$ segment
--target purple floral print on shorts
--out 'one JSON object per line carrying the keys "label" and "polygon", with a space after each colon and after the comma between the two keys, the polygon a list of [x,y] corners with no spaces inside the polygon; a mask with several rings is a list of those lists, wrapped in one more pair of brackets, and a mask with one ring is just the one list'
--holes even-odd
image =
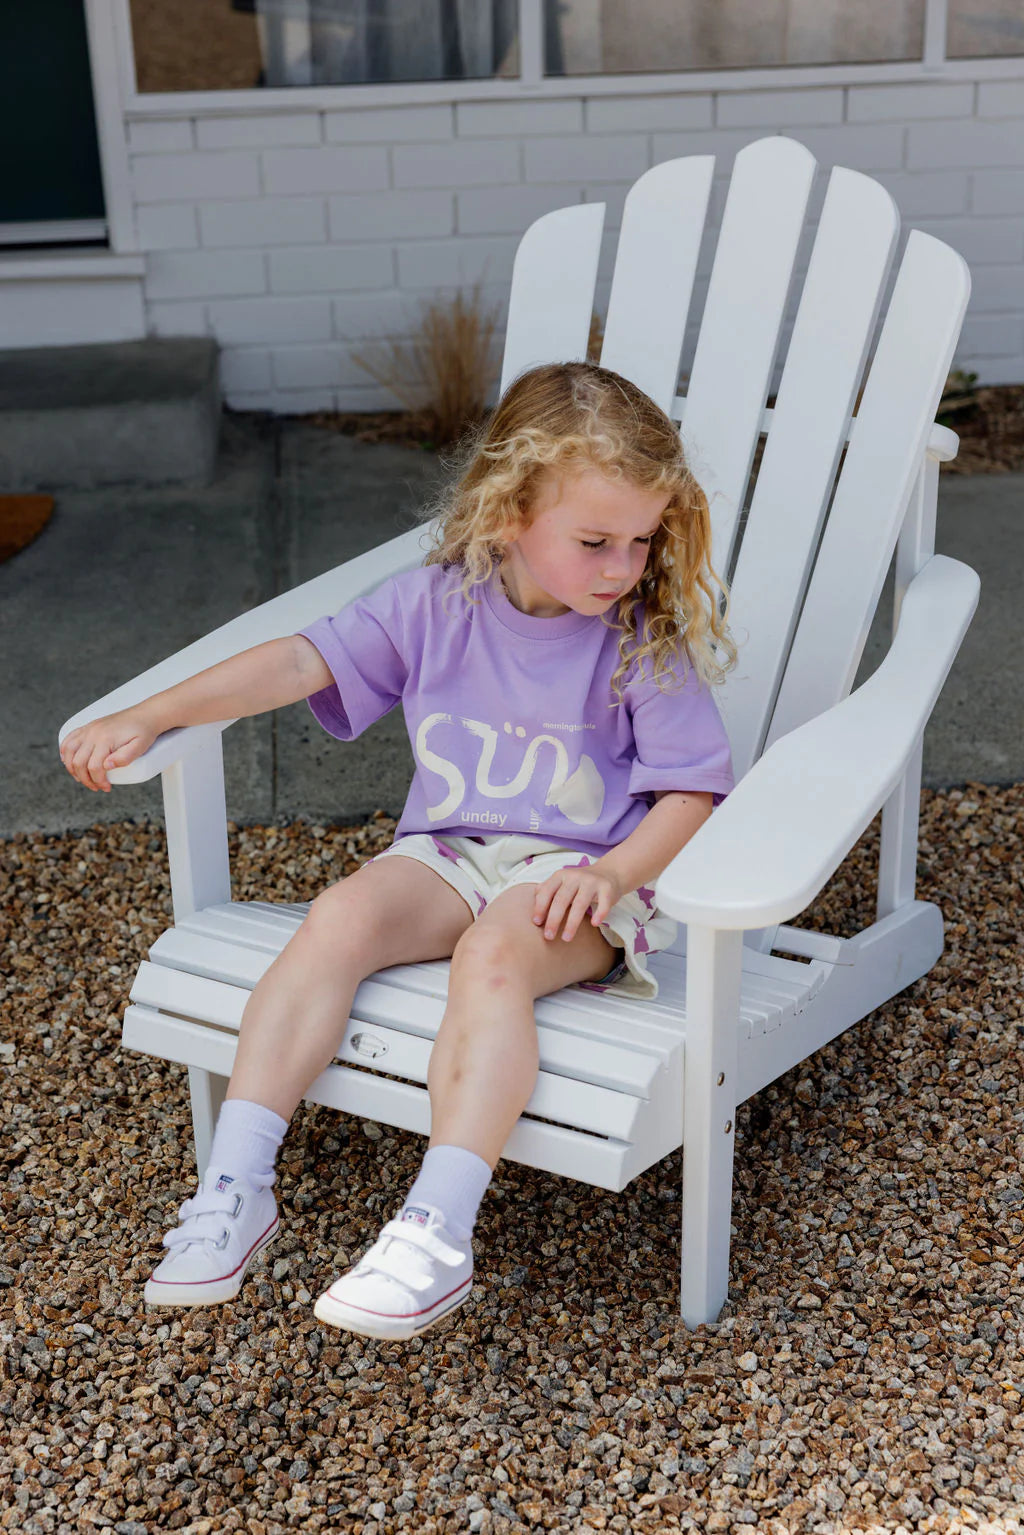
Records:
{"label": "purple floral print on shorts", "polygon": [[[443,857],[457,866],[461,866],[459,856],[436,837],[431,836],[432,841],[437,852]],[[488,904],[480,892],[474,891],[478,904],[476,916],[479,916]],[[473,838],[470,840],[479,841],[483,839]]]}
{"label": "purple floral print on shorts", "polygon": [[440,855],[457,865],[459,864],[459,858],[457,854],[449,848],[436,837],[431,837],[436,849]]}
{"label": "purple floral print on shorts", "polygon": [[655,892],[653,887],[637,887],[636,893],[644,903],[648,910],[653,911],[655,907]]}

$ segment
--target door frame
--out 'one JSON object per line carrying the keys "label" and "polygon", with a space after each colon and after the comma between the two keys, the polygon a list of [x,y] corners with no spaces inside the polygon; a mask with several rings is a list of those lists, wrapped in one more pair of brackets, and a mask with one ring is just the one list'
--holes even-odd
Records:
{"label": "door frame", "polygon": [[111,253],[130,253],[140,250],[132,191],[128,147],[128,134],[123,89],[128,63],[123,54],[124,41],[112,0],[84,0],[86,23],[102,180],[106,206],[107,240]]}

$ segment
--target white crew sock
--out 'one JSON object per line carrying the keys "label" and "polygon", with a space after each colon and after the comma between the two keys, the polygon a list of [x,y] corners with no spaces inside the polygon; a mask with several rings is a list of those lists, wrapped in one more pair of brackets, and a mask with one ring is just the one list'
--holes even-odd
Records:
{"label": "white crew sock", "polygon": [[406,1199],[403,1210],[412,1205],[429,1204],[441,1210],[445,1227],[453,1238],[465,1243],[470,1240],[480,1203],[492,1176],[491,1168],[485,1160],[464,1148],[439,1144],[426,1152],[420,1172]]}
{"label": "white crew sock", "polygon": [[248,1100],[226,1099],[222,1105],[217,1122],[210,1154],[207,1177],[219,1178],[222,1174],[242,1178],[258,1188],[271,1186],[277,1178],[274,1168],[276,1157],[289,1123],[274,1111]]}

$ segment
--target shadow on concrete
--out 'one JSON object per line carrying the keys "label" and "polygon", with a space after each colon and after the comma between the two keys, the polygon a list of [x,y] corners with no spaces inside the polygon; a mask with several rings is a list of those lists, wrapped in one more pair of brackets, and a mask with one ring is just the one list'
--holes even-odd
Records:
{"label": "shadow on concrete", "polygon": [[[299,420],[228,414],[215,479],[206,489],[124,487],[60,493],[52,521],[34,543],[0,567],[0,634],[5,662],[0,770],[0,836],[23,830],[66,831],[105,821],[163,814],[159,783],[120,787],[108,795],[91,793],[69,777],[57,756],[57,731],[70,714],[238,614],[416,525],[415,512],[440,476],[435,455],[413,449],[363,444]],[[925,782],[931,786],[1024,780],[1024,652],[1018,591],[1024,566],[1024,474],[942,478],[937,547],[977,568],[982,578],[982,603],[925,736]],[[304,703],[240,722],[225,734],[228,815],[243,824],[289,815],[336,823],[361,821],[378,809],[399,815],[414,768],[400,708],[351,743],[338,743],[321,731]],[[885,592],[857,679],[872,672],[885,651],[892,602]]]}

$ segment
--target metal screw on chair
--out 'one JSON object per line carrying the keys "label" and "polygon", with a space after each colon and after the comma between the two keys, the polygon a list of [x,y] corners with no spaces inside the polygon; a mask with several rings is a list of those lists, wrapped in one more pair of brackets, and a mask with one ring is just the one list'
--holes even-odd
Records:
{"label": "metal screw on chair", "polygon": [[725,1080],[725,1076],[724,1072],[718,1074],[717,1085],[723,1085]]}
{"label": "metal screw on chair", "polygon": [[725,1133],[729,1133],[732,1129],[732,1121],[730,1120],[726,1122],[724,1129],[725,1129]]}

